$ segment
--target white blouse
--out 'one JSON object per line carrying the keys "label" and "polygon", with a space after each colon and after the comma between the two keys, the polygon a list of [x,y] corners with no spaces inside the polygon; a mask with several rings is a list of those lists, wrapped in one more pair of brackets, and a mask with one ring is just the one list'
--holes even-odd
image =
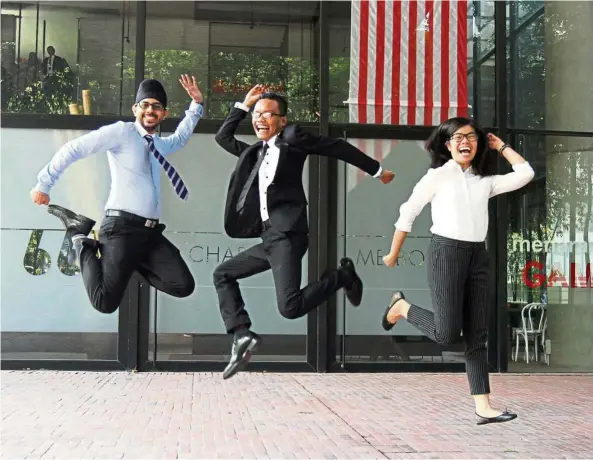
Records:
{"label": "white blouse", "polygon": [[488,227],[488,199],[494,196],[519,189],[531,181],[535,174],[533,168],[526,162],[512,166],[513,172],[507,174],[482,177],[475,174],[471,167],[463,171],[460,165],[452,159],[441,167],[430,169],[416,185],[409,199],[400,208],[400,215],[395,225],[396,229],[406,232],[410,232],[414,221],[427,203],[431,202],[432,226],[430,231],[434,234],[453,239],[465,241],[480,242],[485,240]]}

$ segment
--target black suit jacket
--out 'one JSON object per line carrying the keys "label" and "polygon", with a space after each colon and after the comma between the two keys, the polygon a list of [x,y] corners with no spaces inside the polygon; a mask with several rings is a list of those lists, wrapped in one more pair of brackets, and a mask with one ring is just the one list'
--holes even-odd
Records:
{"label": "black suit jacket", "polygon": [[[65,59],[59,56],[54,55],[53,70],[54,73],[58,72],[63,72],[67,69],[69,69],[69,66]],[[48,74],[49,56],[43,59],[43,74],[46,75]]]}
{"label": "black suit jacket", "polygon": [[[305,132],[297,125],[290,124],[277,136],[275,142],[280,151],[279,161],[273,181],[267,190],[268,211],[271,224],[277,229],[283,232],[297,232],[308,233],[307,202],[302,181],[304,165],[307,156],[315,154],[340,159],[359,168],[369,174],[374,176],[379,170],[380,164],[344,140],[312,135]],[[230,178],[225,208],[224,221],[225,232],[233,238],[251,238],[260,236],[262,224],[260,211],[259,190],[257,177],[247,195],[243,211],[238,214],[236,207],[239,196],[257,160],[257,155],[264,142],[249,145],[235,138],[235,131],[241,121],[248,114],[244,110],[233,107],[214,138],[220,146],[230,153],[238,157],[237,165]]]}

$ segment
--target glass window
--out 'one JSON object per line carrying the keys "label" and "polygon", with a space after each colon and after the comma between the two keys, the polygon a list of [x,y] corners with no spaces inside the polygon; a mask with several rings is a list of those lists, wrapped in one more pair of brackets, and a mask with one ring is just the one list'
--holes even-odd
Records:
{"label": "glass window", "polygon": [[354,167],[340,163],[339,167],[338,252],[340,257],[347,256],[353,260],[357,271],[365,284],[363,301],[359,308],[353,308],[340,292],[338,296],[338,317],[337,322],[338,352],[344,352],[337,361],[354,362],[382,361],[392,363],[402,362],[447,363],[464,362],[463,345],[443,346],[434,343],[406,321],[401,321],[389,332],[385,332],[381,326],[381,317],[394,291],[403,290],[411,302],[431,310],[432,302],[427,282],[426,263],[427,252],[431,237],[429,229],[431,225],[430,206],[426,206],[415,222],[413,227],[404,244],[396,267],[386,269],[381,258],[388,253],[400,207],[409,197],[414,186],[430,167],[430,160],[420,141],[379,140],[371,139],[348,139],[351,143],[379,161],[387,169],[395,171],[397,179],[387,187]]}
{"label": "glass window", "polygon": [[509,3],[509,27],[508,50],[510,62],[509,67],[509,119],[513,127],[593,132],[593,87],[590,83],[593,79],[593,60],[587,47],[582,43],[589,43],[593,36],[593,4],[589,2],[567,2],[520,1]]}
{"label": "glass window", "polygon": [[507,44],[509,126],[537,129],[545,129],[545,93],[546,89],[544,48],[545,34],[544,2],[540,1],[532,2],[512,2],[507,10],[509,16],[508,21],[510,29]]}
{"label": "glass window", "polygon": [[2,3],[2,110],[6,112],[68,114],[130,114],[134,91],[133,64],[128,58],[135,45],[135,2],[101,2],[92,5],[87,2],[45,2]]}
{"label": "glass window", "polygon": [[251,87],[257,83],[265,84],[273,91],[279,92],[288,97],[290,119],[302,121],[315,121],[318,104],[318,89],[315,45],[317,34],[318,2],[250,2],[230,1],[226,2],[147,2],[146,76],[162,80],[171,95],[171,116],[181,116],[187,102],[187,96],[176,80],[182,72],[196,74],[206,98],[205,106],[207,117],[223,119],[232,103],[242,100]]}
{"label": "glass window", "polygon": [[[223,229],[223,217],[229,177],[236,164],[237,158],[229,154],[216,144],[213,134],[193,134],[184,150],[176,154],[172,161],[181,172],[191,194],[189,202],[180,201],[171,187],[162,187],[163,222],[167,225],[165,236],[179,248],[196,281],[196,289],[191,296],[181,299],[165,295],[160,292],[156,293],[157,321],[157,360],[180,360],[219,361],[228,359],[231,345],[231,336],[227,335],[222,321],[212,277],[216,267],[241,251],[261,242],[261,239],[234,239],[227,236]],[[304,361],[306,352],[306,317],[294,320],[287,320],[278,312],[272,272],[268,271],[240,281],[243,298],[253,323],[253,330],[263,336],[264,344],[253,357],[253,361]],[[302,263],[302,286],[307,284],[307,254]],[[155,302],[154,289],[151,289],[153,296],[151,300],[151,330],[154,331],[154,312]],[[308,168],[304,167],[303,182],[305,191],[308,196]],[[256,136],[238,136],[242,140],[250,144],[257,141]],[[154,349],[152,332],[150,350]]]}
{"label": "glass window", "polygon": [[349,123],[348,96],[350,77],[350,60],[351,8],[350,2],[341,1],[337,2],[332,1],[325,3],[329,9],[330,24],[329,41],[330,68],[329,71],[329,99],[330,121],[337,123]]}
{"label": "glass window", "polygon": [[[484,125],[494,124],[494,0],[485,0],[467,3],[467,11],[457,9],[457,2],[435,2],[428,11],[424,2],[369,2],[368,36],[361,36],[359,23],[352,24],[351,2],[327,2],[330,13],[330,105],[331,121],[407,125],[436,125],[443,119],[460,113],[478,117]],[[348,100],[358,94],[370,101],[364,116],[360,115],[356,100]],[[376,55],[377,45],[367,40],[382,40],[387,44],[384,55]],[[372,18],[384,18],[383,22]],[[365,84],[366,91],[359,88]],[[366,47],[362,45],[367,37]],[[457,104],[462,107],[458,113]],[[416,51],[410,56],[409,50]],[[447,40],[441,39],[446,34]]]}
{"label": "glass window", "polygon": [[[536,177],[527,187],[509,195],[509,221],[507,246],[508,260],[507,268],[509,329],[508,334],[509,370],[520,372],[556,371],[561,372],[590,372],[593,368],[593,301],[591,247],[593,236],[593,138],[528,135],[516,136],[515,143],[536,168]],[[529,328],[529,308],[523,312],[525,305],[542,304],[544,317],[540,325],[541,311],[533,310],[534,326],[539,332],[527,334],[529,354],[521,330],[523,324],[522,313]],[[538,359],[534,356],[537,347]]]}
{"label": "glass window", "polygon": [[483,126],[496,126],[495,65],[495,34],[494,1],[486,0],[470,2],[468,16],[468,96],[471,108],[470,114],[478,120]]}
{"label": "glass window", "polygon": [[[1,256],[2,288],[1,293],[2,359],[61,359],[65,360],[90,359],[115,360],[117,356],[118,313],[107,315],[98,312],[90,305],[78,268],[69,264],[65,247],[65,230],[58,219],[48,214],[45,208],[32,203],[28,194],[38,173],[51,157],[64,143],[86,133],[81,131],[37,129],[33,130],[3,128],[1,139],[2,158],[1,179]],[[97,220],[95,231],[99,229],[109,185],[109,173],[106,155],[94,155],[70,167],[51,192],[52,202],[65,206]]]}

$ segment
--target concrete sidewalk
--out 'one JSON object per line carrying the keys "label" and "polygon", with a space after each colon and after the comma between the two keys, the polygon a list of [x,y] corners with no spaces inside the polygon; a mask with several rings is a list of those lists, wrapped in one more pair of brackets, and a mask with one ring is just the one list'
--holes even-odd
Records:
{"label": "concrete sidewalk", "polygon": [[242,373],[225,382],[217,373],[124,373],[33,371],[3,371],[1,375],[2,397],[2,459],[71,458],[75,459],[98,458],[403,458],[593,458],[593,376],[565,375],[495,375],[491,377],[494,401],[502,410],[506,407],[518,413],[520,418],[504,425],[475,426],[472,403],[464,374],[276,374]]}

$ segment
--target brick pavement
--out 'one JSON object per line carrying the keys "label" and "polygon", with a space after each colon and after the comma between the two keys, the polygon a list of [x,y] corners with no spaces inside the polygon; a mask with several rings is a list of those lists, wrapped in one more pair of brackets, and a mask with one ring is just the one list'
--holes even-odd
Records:
{"label": "brick pavement", "polygon": [[1,375],[2,397],[2,459],[58,458],[85,459],[172,458],[570,458],[593,458],[593,375],[492,375],[494,401],[519,413],[519,418],[508,424],[476,426],[472,417],[473,409],[464,374],[278,374],[244,373],[224,382],[218,373],[160,373],[21,371],[3,371]]}

